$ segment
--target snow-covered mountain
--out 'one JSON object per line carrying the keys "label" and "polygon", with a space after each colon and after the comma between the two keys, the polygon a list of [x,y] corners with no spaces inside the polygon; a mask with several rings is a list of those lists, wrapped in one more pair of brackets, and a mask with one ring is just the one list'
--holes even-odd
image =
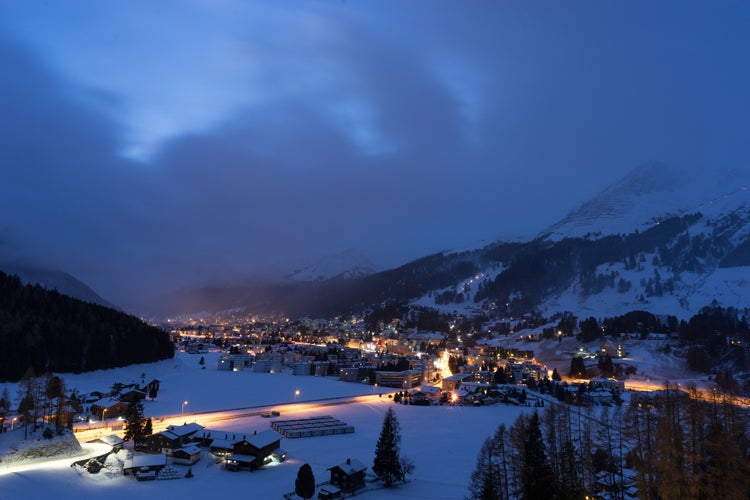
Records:
{"label": "snow-covered mountain", "polygon": [[308,262],[296,263],[282,263],[277,266],[280,275],[285,279],[300,282],[322,281],[337,278],[349,279],[360,278],[372,274],[374,270],[373,264],[361,251],[354,249],[349,249],[334,255],[325,256],[319,259]]}
{"label": "snow-covered mountain", "polygon": [[502,309],[517,314],[535,310],[546,316],[568,310],[579,316],[615,316],[633,310],[648,310],[654,313],[688,317],[715,301],[720,305],[750,311],[750,177],[747,172],[736,171],[723,174],[712,172],[690,176],[679,170],[660,163],[650,163],[636,168],[623,178],[574,210],[535,239],[500,260],[489,259],[490,250],[467,257],[477,264],[474,272],[452,286],[429,292],[415,301],[419,305],[466,313]]}
{"label": "snow-covered mountain", "polygon": [[592,237],[646,230],[666,218],[699,212],[708,217],[717,217],[750,203],[750,176],[747,172],[736,170],[720,174],[715,172],[695,173],[688,174],[678,169],[659,162],[652,162],[637,167],[620,180],[605,189],[598,195],[575,209],[562,219],[541,233],[542,237],[557,240],[567,237]]}

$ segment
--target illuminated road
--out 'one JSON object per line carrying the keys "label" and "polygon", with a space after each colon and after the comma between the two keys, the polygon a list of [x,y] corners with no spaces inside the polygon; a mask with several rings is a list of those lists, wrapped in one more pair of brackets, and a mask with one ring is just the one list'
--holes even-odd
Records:
{"label": "illuminated road", "polygon": [[[209,426],[208,424],[217,422],[257,416],[277,410],[282,415],[296,412],[313,410],[331,406],[379,401],[387,397],[387,392],[381,395],[373,394],[332,398],[274,405],[255,406],[204,412],[187,413],[179,415],[169,415],[152,417],[153,429],[154,434],[164,430],[170,425],[181,425],[187,422],[195,422],[205,427]],[[75,434],[79,441],[84,442],[113,434],[123,436],[122,421],[114,420],[110,422],[105,422],[103,427],[101,422],[76,424],[74,428]]]}

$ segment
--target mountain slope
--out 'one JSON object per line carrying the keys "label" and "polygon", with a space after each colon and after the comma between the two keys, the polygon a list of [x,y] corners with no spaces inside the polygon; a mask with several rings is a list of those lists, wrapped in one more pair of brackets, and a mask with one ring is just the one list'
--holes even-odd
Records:
{"label": "mountain slope", "polygon": [[664,164],[655,162],[642,165],[634,169],[617,182],[603,190],[600,194],[586,202],[541,233],[541,237],[552,240],[575,237],[597,237],[619,233],[626,234],[647,229],[667,218],[699,212],[708,217],[718,217],[741,206],[747,206],[750,199],[750,177],[747,173],[732,171],[721,175],[701,174],[687,174]]}
{"label": "mountain slope", "polygon": [[138,319],[110,308],[82,301],[36,285],[23,285],[17,276],[9,276],[0,271],[0,377],[0,381],[19,380],[30,367],[38,374],[50,372],[81,372],[155,361],[172,357],[174,353],[172,344],[167,333],[144,323]]}
{"label": "mountain slope", "polygon": [[33,285],[37,284],[48,290],[56,290],[62,294],[76,298],[80,300],[116,309],[119,309],[104,299],[82,282],[66,272],[27,266],[7,264],[0,264],[0,269],[7,274],[18,276],[24,284],[28,284]]}
{"label": "mountain slope", "polygon": [[[632,172],[571,213],[530,242],[518,243],[497,242],[482,248],[431,255],[392,269],[352,279],[334,278],[237,287],[218,287],[186,293],[173,304],[189,305],[185,312],[207,309],[199,307],[210,303],[212,311],[247,306],[253,312],[283,312],[291,316],[322,316],[361,311],[375,304],[406,302],[447,312],[501,318],[535,312],[548,316],[568,310],[578,315],[609,316],[639,309],[686,318],[715,301],[726,307],[749,309],[750,285],[750,195],[747,172],[692,177],[662,164],[654,163],[637,167]],[[296,276],[325,277],[321,274],[299,272]]]}

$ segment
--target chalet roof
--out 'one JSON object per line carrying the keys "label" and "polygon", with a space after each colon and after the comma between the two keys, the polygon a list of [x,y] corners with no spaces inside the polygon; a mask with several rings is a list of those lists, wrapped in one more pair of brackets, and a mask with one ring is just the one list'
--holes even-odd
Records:
{"label": "chalet roof", "polygon": [[166,466],[166,456],[163,454],[138,454],[140,455],[135,455],[130,459],[126,460],[125,464],[125,468],[138,468],[143,467]]}
{"label": "chalet roof", "polygon": [[124,443],[123,439],[116,435],[112,434],[113,435],[104,436],[98,439],[102,442],[105,444],[112,446],[120,445]]}
{"label": "chalet roof", "polygon": [[235,461],[243,463],[248,463],[253,462],[257,459],[254,455],[242,454],[232,454],[225,459],[228,461]]}
{"label": "chalet roof", "polygon": [[347,461],[341,464],[331,467],[327,470],[338,468],[342,470],[345,474],[350,475],[363,471],[367,469],[359,460],[355,459],[347,459]]}
{"label": "chalet roof", "polygon": [[253,446],[259,449],[268,446],[276,441],[278,441],[283,437],[279,433],[273,430],[267,430],[256,434],[247,436],[246,440]]}
{"label": "chalet roof", "polygon": [[426,394],[430,394],[432,395],[437,394],[441,392],[441,388],[440,387],[432,386],[420,386],[420,391]]}
{"label": "chalet roof", "polygon": [[176,452],[175,453],[179,452],[183,452],[188,455],[192,455],[199,454],[202,452],[201,448],[196,445],[189,445],[174,451]]}
{"label": "chalet roof", "polygon": [[194,436],[206,440],[212,440],[212,444],[220,441],[224,441],[230,443],[236,443],[246,439],[249,433],[240,433],[236,431],[227,431],[215,429],[214,430],[204,429],[199,433],[201,434]]}
{"label": "chalet roof", "polygon": [[191,423],[182,425],[183,426],[177,426],[171,425],[167,427],[167,431],[164,431],[163,434],[169,432],[178,437],[188,436],[197,432],[203,429],[204,427],[194,422]]}

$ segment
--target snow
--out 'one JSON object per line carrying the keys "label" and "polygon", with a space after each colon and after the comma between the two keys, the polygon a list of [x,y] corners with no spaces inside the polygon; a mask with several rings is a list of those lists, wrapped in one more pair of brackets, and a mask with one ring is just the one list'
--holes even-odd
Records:
{"label": "snow", "polygon": [[700,212],[708,218],[714,218],[741,206],[750,204],[749,178],[747,173],[734,171],[721,176],[711,171],[702,176],[695,174],[691,177],[686,177],[684,171],[659,163],[649,163],[636,168],[619,181],[605,189],[597,196],[586,202],[541,234],[552,240],[558,240],[567,237],[581,237],[589,235],[629,234],[636,229],[642,231],[656,224],[662,219],[678,215]]}
{"label": "snow", "polygon": [[[482,442],[502,423],[511,424],[520,412],[531,410],[527,408],[499,405],[478,408],[441,406],[426,407],[397,405],[384,396],[367,402],[293,411],[290,406],[282,408],[282,415],[297,418],[330,415],[355,427],[355,433],[296,439],[282,439],[281,446],[287,453],[287,461],[252,472],[227,472],[205,454],[192,468],[195,478],[170,481],[137,482],[134,478],[79,472],[69,466],[73,459],[57,461],[42,468],[14,470],[0,465],[0,498],[45,498],[53,492],[60,499],[100,496],[113,500],[132,499],[192,498],[234,496],[239,491],[252,491],[252,498],[281,498],[283,494],[293,491],[297,471],[302,464],[309,463],[318,483],[328,479],[327,469],[351,457],[370,467],[386,408],[394,409],[401,425],[402,454],[415,461],[416,469],[409,483],[360,495],[363,499],[398,498],[454,499],[463,497]],[[216,355],[206,355],[207,368],[203,371],[198,364],[200,356],[179,353],[174,360],[78,375],[62,375],[69,387],[77,387],[82,391],[106,388],[116,381],[140,380],[140,374],[145,373],[147,379],[158,378],[162,384],[156,401],[146,401],[146,415],[179,414],[181,403],[188,399],[191,410],[212,410],[252,405],[293,403],[295,390],[300,389],[299,402],[322,398],[360,394],[373,396],[372,386],[342,382],[328,378],[245,372],[220,372],[214,368]],[[256,416],[207,424],[214,428],[245,433],[268,431],[271,420]]]}

